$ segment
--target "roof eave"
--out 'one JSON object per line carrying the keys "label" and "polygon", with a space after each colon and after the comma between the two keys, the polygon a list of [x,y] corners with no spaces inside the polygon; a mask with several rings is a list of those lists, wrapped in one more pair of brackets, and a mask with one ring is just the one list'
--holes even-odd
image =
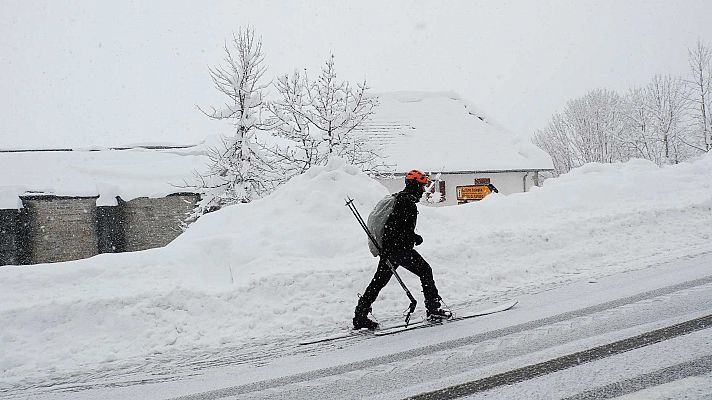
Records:
{"label": "roof eave", "polygon": [[[447,174],[455,174],[453,175],[462,174],[487,173],[499,173],[528,172],[547,172],[554,171],[554,168],[530,168],[526,169],[495,169],[471,170],[449,171],[442,170],[437,172]],[[408,172],[385,172],[385,174],[398,175],[406,175]]]}

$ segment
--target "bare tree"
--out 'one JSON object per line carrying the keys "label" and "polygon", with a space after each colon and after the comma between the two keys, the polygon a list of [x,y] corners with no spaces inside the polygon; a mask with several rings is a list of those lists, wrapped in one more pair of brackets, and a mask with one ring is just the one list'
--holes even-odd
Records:
{"label": "bare tree", "polygon": [[712,50],[699,41],[696,47],[687,53],[691,74],[688,80],[668,75],[656,75],[647,86],[630,89],[623,99],[613,92],[605,90],[595,90],[580,98],[569,101],[563,113],[556,113],[545,129],[536,131],[533,142],[549,153],[553,160],[556,174],[560,174],[588,162],[602,162],[623,161],[635,157],[648,159],[658,164],[679,163],[699,153],[712,151]]}
{"label": "bare tree", "polygon": [[571,129],[562,114],[556,112],[547,126],[547,127],[536,132],[533,139],[534,143],[545,151],[551,156],[554,167],[554,171],[556,175],[563,174],[580,165],[574,156],[574,152],[571,134]]}
{"label": "bare tree", "polygon": [[321,141],[321,136],[315,134],[313,135],[307,115],[308,102],[305,97],[307,81],[306,76],[295,70],[291,76],[285,75],[278,77],[274,84],[281,98],[273,101],[268,105],[271,115],[269,119],[272,131],[276,135],[287,140],[278,143],[269,149],[280,163],[287,176],[291,176],[302,173],[312,166],[320,163],[319,145]]}
{"label": "bare tree", "polygon": [[650,160],[658,164],[662,164],[662,147],[661,143],[652,127],[653,124],[650,111],[646,101],[646,93],[644,88],[637,87],[629,90],[623,101],[623,120],[624,127],[621,139],[622,145],[626,154],[626,158],[641,158]]}
{"label": "bare tree", "polygon": [[691,111],[692,118],[696,129],[695,137],[687,144],[701,151],[709,152],[712,148],[712,49],[708,48],[698,39],[696,47],[688,51],[688,58],[690,69],[690,79],[686,81],[689,88]]}
{"label": "bare tree", "polygon": [[271,103],[270,108],[272,116],[270,120],[276,134],[287,140],[286,144],[278,145],[272,149],[276,157],[283,161],[289,174],[298,174],[315,165],[324,165],[332,155],[340,157],[368,172],[376,171],[381,164],[381,157],[376,149],[371,146],[359,128],[369,121],[378,103],[376,98],[367,95],[368,88],[365,81],[355,87],[348,82],[337,80],[333,54],[327,61],[316,81],[311,82],[305,72],[302,76],[297,70],[291,76],[285,75],[278,78],[275,85],[282,98]]}
{"label": "bare tree", "polygon": [[550,154],[557,174],[565,173],[571,169],[590,162],[609,162],[620,161],[626,157],[622,152],[621,139],[621,134],[623,127],[620,96],[615,92],[603,89],[598,89],[588,93],[582,97],[568,102],[563,114],[556,113],[545,129],[536,132],[533,142]]}
{"label": "bare tree", "polygon": [[232,135],[223,138],[222,145],[209,151],[210,164],[208,173],[197,175],[201,182],[199,190],[202,198],[190,218],[194,219],[205,213],[220,208],[225,205],[250,201],[267,193],[273,188],[275,177],[271,168],[259,146],[255,134],[263,128],[262,113],[264,106],[263,90],[269,85],[261,82],[265,71],[261,40],[255,38],[254,31],[250,28],[238,31],[230,44],[225,43],[224,50],[225,57],[223,64],[210,69],[210,75],[215,87],[227,100],[221,108],[211,107],[209,111],[199,108],[205,115],[214,120],[228,121],[235,131]]}
{"label": "bare tree", "polygon": [[666,163],[678,163],[685,159],[689,156],[689,150],[683,147],[686,131],[684,125],[684,121],[687,104],[687,96],[684,84],[681,79],[665,75],[656,75],[645,89],[645,103],[652,122],[651,127],[655,136],[661,144],[661,160]]}

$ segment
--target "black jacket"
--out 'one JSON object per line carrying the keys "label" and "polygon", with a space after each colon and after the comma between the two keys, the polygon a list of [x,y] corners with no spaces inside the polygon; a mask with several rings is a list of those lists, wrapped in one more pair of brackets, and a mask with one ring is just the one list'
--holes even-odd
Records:
{"label": "black jacket", "polygon": [[417,235],[415,231],[418,213],[416,203],[420,200],[421,192],[416,188],[407,186],[404,190],[396,194],[396,201],[392,212],[386,221],[384,228],[382,239],[382,246],[385,254],[391,254],[405,250],[409,250],[413,248],[415,244]]}

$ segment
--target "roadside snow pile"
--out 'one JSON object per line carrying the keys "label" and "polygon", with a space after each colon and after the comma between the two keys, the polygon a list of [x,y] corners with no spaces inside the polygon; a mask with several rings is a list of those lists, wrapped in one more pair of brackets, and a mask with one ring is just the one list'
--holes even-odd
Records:
{"label": "roadside snow pile", "polygon": [[638,268],[712,250],[712,178],[712,153],[698,161],[662,168],[648,161],[638,160],[615,164],[588,164],[559,178],[546,181],[542,188],[534,188],[531,192],[505,196],[493,194],[480,203],[454,208],[426,209],[418,228],[427,239],[421,248],[433,266],[448,265],[436,273],[437,282],[441,283],[443,296],[480,296],[482,300],[498,296],[497,292],[513,292],[528,291],[560,281],[589,278]]}
{"label": "roadside snow pile", "polygon": [[367,211],[381,198],[388,194],[385,188],[352,166],[346,165],[340,160],[334,160],[325,167],[316,167],[290,181],[266,199],[243,205],[229,207],[219,212],[205,215],[167,247],[179,258],[197,256],[202,260],[218,262],[225,268],[232,266],[233,270],[232,281],[238,285],[244,285],[255,279],[280,273],[290,274],[317,269],[338,269],[350,253],[364,249],[364,240],[354,240],[361,228],[345,206],[345,196],[356,198],[356,206],[367,216]]}
{"label": "roadside snow pile", "polygon": [[[316,167],[289,182],[267,198],[249,204],[233,206],[205,216],[166,248],[133,253],[100,255],[87,260],[48,265],[0,268],[0,350],[0,386],[111,362],[115,364],[158,353],[196,351],[326,332],[348,326],[358,294],[369,283],[377,262],[368,251],[363,232],[343,203],[344,196],[352,196],[364,217],[387,190],[352,167],[335,160],[325,167]],[[589,164],[528,193],[505,196],[493,194],[480,203],[443,208],[420,206],[419,231],[426,241],[418,249],[431,264],[442,296],[455,308],[513,297],[574,279],[584,279],[647,266],[670,259],[712,251],[712,154],[696,162],[661,168],[642,160],[610,165]],[[389,284],[373,308],[382,321],[398,319],[407,302],[398,284]],[[404,271],[402,276],[415,295],[420,292],[418,279]]]}

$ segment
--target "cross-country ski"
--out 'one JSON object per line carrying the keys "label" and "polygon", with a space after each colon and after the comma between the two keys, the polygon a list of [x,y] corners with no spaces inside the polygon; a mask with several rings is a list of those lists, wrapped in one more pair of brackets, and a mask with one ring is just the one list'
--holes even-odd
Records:
{"label": "cross-country ski", "polygon": [[374,330],[363,328],[357,330],[353,329],[343,332],[325,336],[308,339],[299,342],[300,345],[306,345],[332,341],[347,338],[361,336],[383,336],[416,329],[425,328],[431,326],[440,325],[467,319],[498,313],[512,309],[519,302],[515,300],[478,311],[466,313],[454,313],[451,318],[434,321],[423,319],[416,321],[411,321],[407,326],[405,323],[381,327]]}
{"label": "cross-country ski", "polygon": [[511,309],[517,305],[518,301],[514,300],[509,302],[479,311],[468,313],[463,313],[462,315],[454,314],[451,318],[438,320],[426,320],[406,326],[392,327],[374,331],[374,336],[384,336],[412,330],[447,324],[462,320],[485,316],[506,311]]}
{"label": "cross-country ski", "polygon": [[325,342],[333,341],[348,338],[362,336],[373,336],[377,332],[394,329],[402,328],[408,326],[413,326],[421,323],[425,321],[424,319],[420,319],[413,321],[412,319],[407,326],[405,323],[395,324],[377,328],[377,330],[373,330],[366,328],[356,329],[350,328],[338,333],[324,336],[306,339],[299,342],[300,345],[306,345]]}

